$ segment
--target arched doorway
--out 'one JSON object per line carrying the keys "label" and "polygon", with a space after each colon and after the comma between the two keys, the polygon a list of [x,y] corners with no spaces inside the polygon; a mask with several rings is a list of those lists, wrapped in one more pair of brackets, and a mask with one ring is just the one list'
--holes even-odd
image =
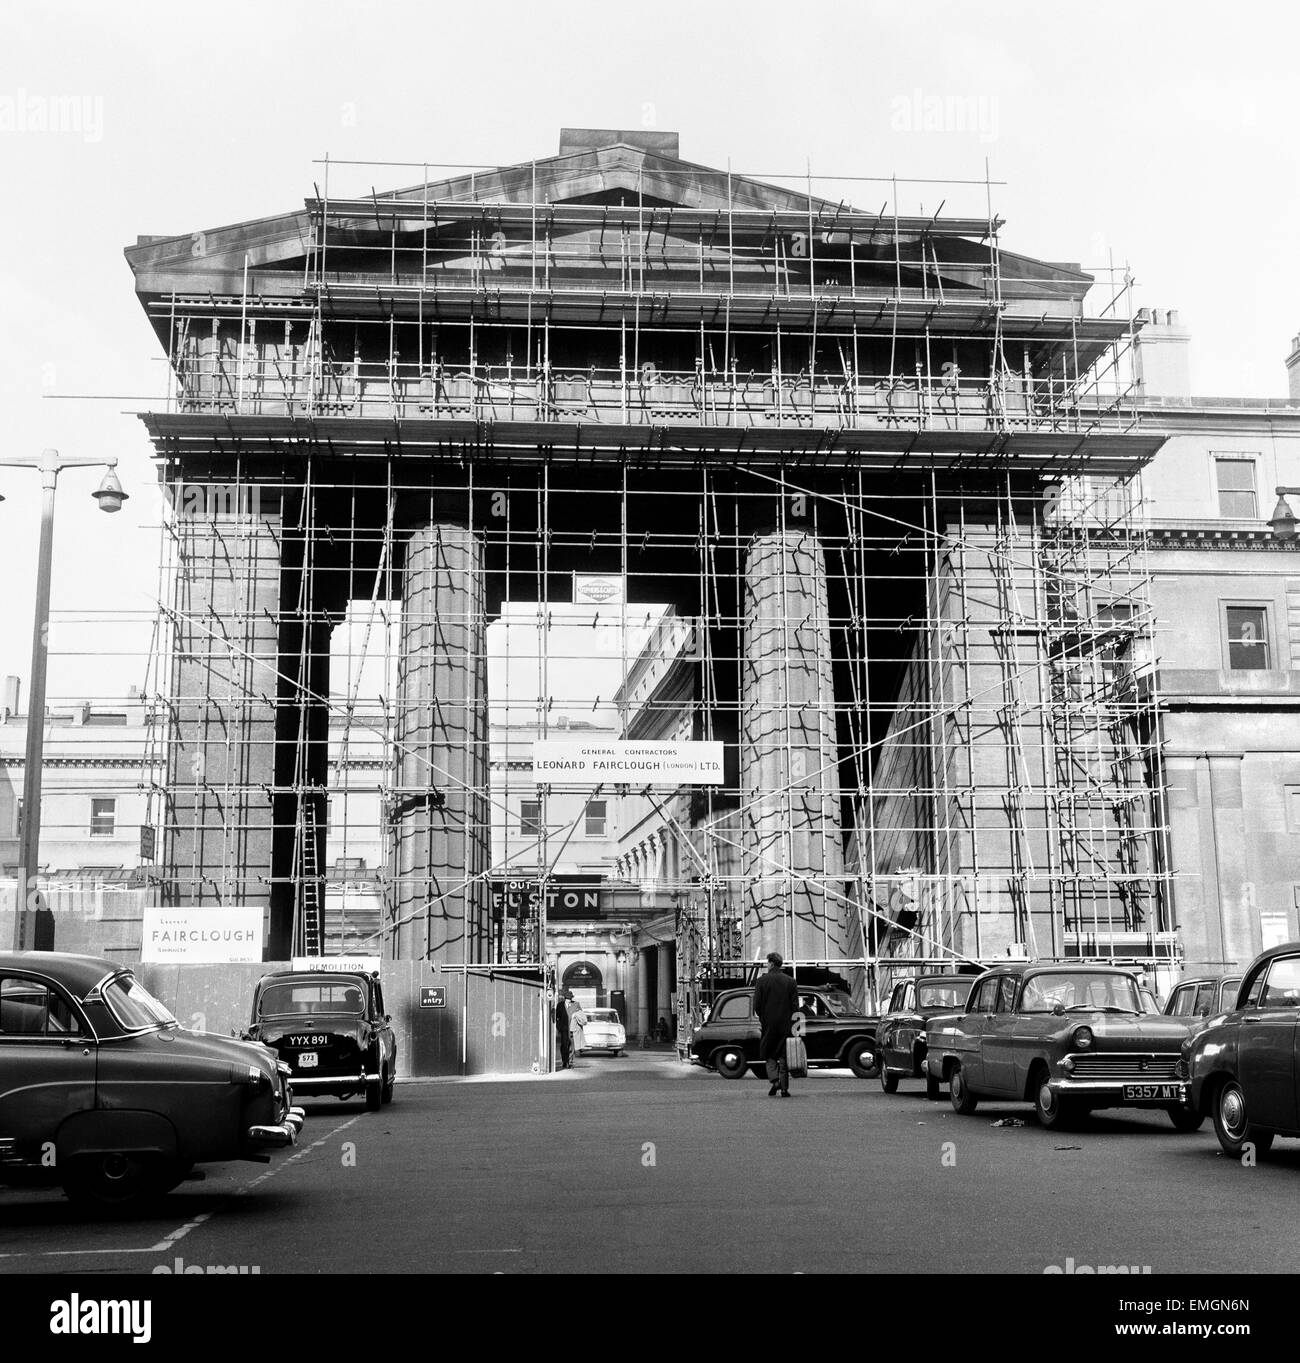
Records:
{"label": "arched doorway", "polygon": [[564,970],[561,981],[562,987],[571,990],[574,997],[581,1006],[588,1008],[603,1006],[603,978],[601,970],[590,961],[580,960],[572,963]]}

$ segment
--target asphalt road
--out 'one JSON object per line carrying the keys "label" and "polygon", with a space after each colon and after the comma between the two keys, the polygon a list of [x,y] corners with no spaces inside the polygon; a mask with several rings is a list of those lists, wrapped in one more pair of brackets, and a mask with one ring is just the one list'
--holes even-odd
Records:
{"label": "asphalt road", "polygon": [[[391,1106],[371,1115],[359,1103],[313,1102],[298,1149],[268,1165],[215,1165],[141,1217],[99,1220],[76,1210],[54,1190],[0,1190],[0,1273],[138,1272],[199,1266],[271,1274],[353,1272],[1043,1272],[1049,1265],[1128,1265],[1161,1273],[1296,1272],[1300,1264],[1292,1211],[1300,1181],[1300,1142],[1283,1141],[1254,1169],[1222,1157],[1208,1123],[1197,1135],[1178,1136],[1161,1113],[1104,1114],[1076,1133],[1043,1132],[1027,1106],[984,1106],[966,1118],[924,1098],[920,1084],[904,1082],[896,1097],[838,1070],[795,1082],[792,1100],[770,1099],[760,1080],[725,1081],[663,1054],[634,1053],[619,1060],[583,1057],[577,1069],[546,1079],[403,1082]],[[1024,1126],[994,1126],[1008,1116]]]}

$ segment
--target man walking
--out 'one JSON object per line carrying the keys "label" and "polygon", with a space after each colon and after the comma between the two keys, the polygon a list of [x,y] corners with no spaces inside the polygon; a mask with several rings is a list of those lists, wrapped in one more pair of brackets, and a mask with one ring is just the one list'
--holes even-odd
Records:
{"label": "man walking", "polygon": [[571,1032],[570,1011],[568,1005],[570,994],[569,989],[561,989],[558,993],[554,1004],[553,1015],[558,1047],[558,1069],[569,1068],[571,1052]]}
{"label": "man walking", "polygon": [[792,1034],[793,1017],[798,1005],[797,987],[792,977],[783,972],[783,956],[775,951],[767,955],[769,969],[755,987],[754,1007],[761,1024],[759,1055],[765,1062],[770,1085],[768,1096],[789,1097],[789,1074],[786,1058],[786,1041]]}

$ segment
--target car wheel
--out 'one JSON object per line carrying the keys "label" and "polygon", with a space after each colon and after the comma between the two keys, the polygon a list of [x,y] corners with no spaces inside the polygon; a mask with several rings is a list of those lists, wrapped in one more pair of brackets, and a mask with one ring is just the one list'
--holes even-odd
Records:
{"label": "car wheel", "polygon": [[961,1067],[957,1066],[952,1072],[949,1080],[951,1105],[956,1112],[962,1115],[969,1115],[977,1109],[978,1099],[970,1090]]}
{"label": "car wheel", "polygon": [[732,1046],[722,1048],[714,1053],[713,1064],[718,1073],[727,1079],[742,1079],[750,1068],[742,1048]]}
{"label": "car wheel", "polygon": [[1070,1126],[1077,1118],[1077,1110],[1068,1100],[1062,1099],[1059,1093],[1051,1088],[1047,1071],[1040,1069],[1033,1087],[1035,1111],[1039,1124],[1046,1129],[1060,1129]]}
{"label": "car wheel", "polygon": [[941,1096],[941,1085],[940,1081],[927,1071],[925,1076],[926,1090],[926,1098],[931,1101],[938,1101]]}
{"label": "car wheel", "polygon": [[384,1105],[391,1103],[394,1095],[395,1083],[395,1072],[390,1071],[386,1068],[384,1072],[384,1076],[382,1088],[381,1100]]}
{"label": "car wheel", "polygon": [[373,1081],[367,1081],[365,1085],[365,1099],[366,1109],[371,1112],[379,1110],[382,1104],[382,1080],[377,1079]]}
{"label": "car wheel", "polygon": [[1237,1081],[1230,1079],[1221,1086],[1216,1095],[1214,1109],[1215,1132],[1222,1148],[1230,1156],[1240,1156],[1247,1144],[1253,1145],[1257,1154],[1264,1154],[1270,1149],[1274,1138],[1274,1132],[1255,1127],[1248,1118],[1243,1091]]}
{"label": "car wheel", "polygon": [[880,1059],[874,1047],[870,1041],[863,1039],[854,1042],[849,1046],[845,1057],[847,1065],[855,1077],[866,1079],[876,1075],[880,1066]]}
{"label": "car wheel", "polygon": [[879,1074],[881,1087],[886,1094],[893,1094],[897,1092],[899,1081],[899,1076],[891,1073],[882,1063]]}
{"label": "car wheel", "polygon": [[1191,1110],[1179,1104],[1172,1104],[1166,1110],[1176,1131],[1180,1133],[1190,1134],[1200,1129],[1204,1120],[1203,1114]]}
{"label": "car wheel", "polygon": [[184,1162],[122,1152],[111,1152],[90,1156],[80,1156],[69,1160],[62,1181],[65,1193],[71,1201],[106,1207],[125,1208],[161,1196],[179,1183],[192,1167]]}

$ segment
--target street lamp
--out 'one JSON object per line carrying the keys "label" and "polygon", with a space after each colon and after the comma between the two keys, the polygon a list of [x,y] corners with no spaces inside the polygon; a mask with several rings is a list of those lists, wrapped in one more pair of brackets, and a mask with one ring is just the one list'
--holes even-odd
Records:
{"label": "street lamp", "polygon": [[1286,499],[1290,495],[1300,496],[1300,487],[1277,487],[1275,491],[1278,498],[1278,502],[1268,523],[1270,530],[1275,538],[1283,542],[1295,541],[1300,535],[1300,530],[1297,525],[1297,519]]}
{"label": "street lamp", "polygon": [[15,905],[14,950],[50,950],[53,946],[52,921],[37,899],[33,905],[29,900],[28,887],[33,887],[39,864],[40,815],[46,684],[47,630],[51,581],[53,520],[58,474],[67,467],[107,467],[107,472],[93,495],[103,512],[116,513],[128,497],[116,475],[116,458],[62,457],[56,449],[46,449],[38,457],[0,456],[0,467],[32,468],[41,472],[43,493],[31,659],[17,899]]}

